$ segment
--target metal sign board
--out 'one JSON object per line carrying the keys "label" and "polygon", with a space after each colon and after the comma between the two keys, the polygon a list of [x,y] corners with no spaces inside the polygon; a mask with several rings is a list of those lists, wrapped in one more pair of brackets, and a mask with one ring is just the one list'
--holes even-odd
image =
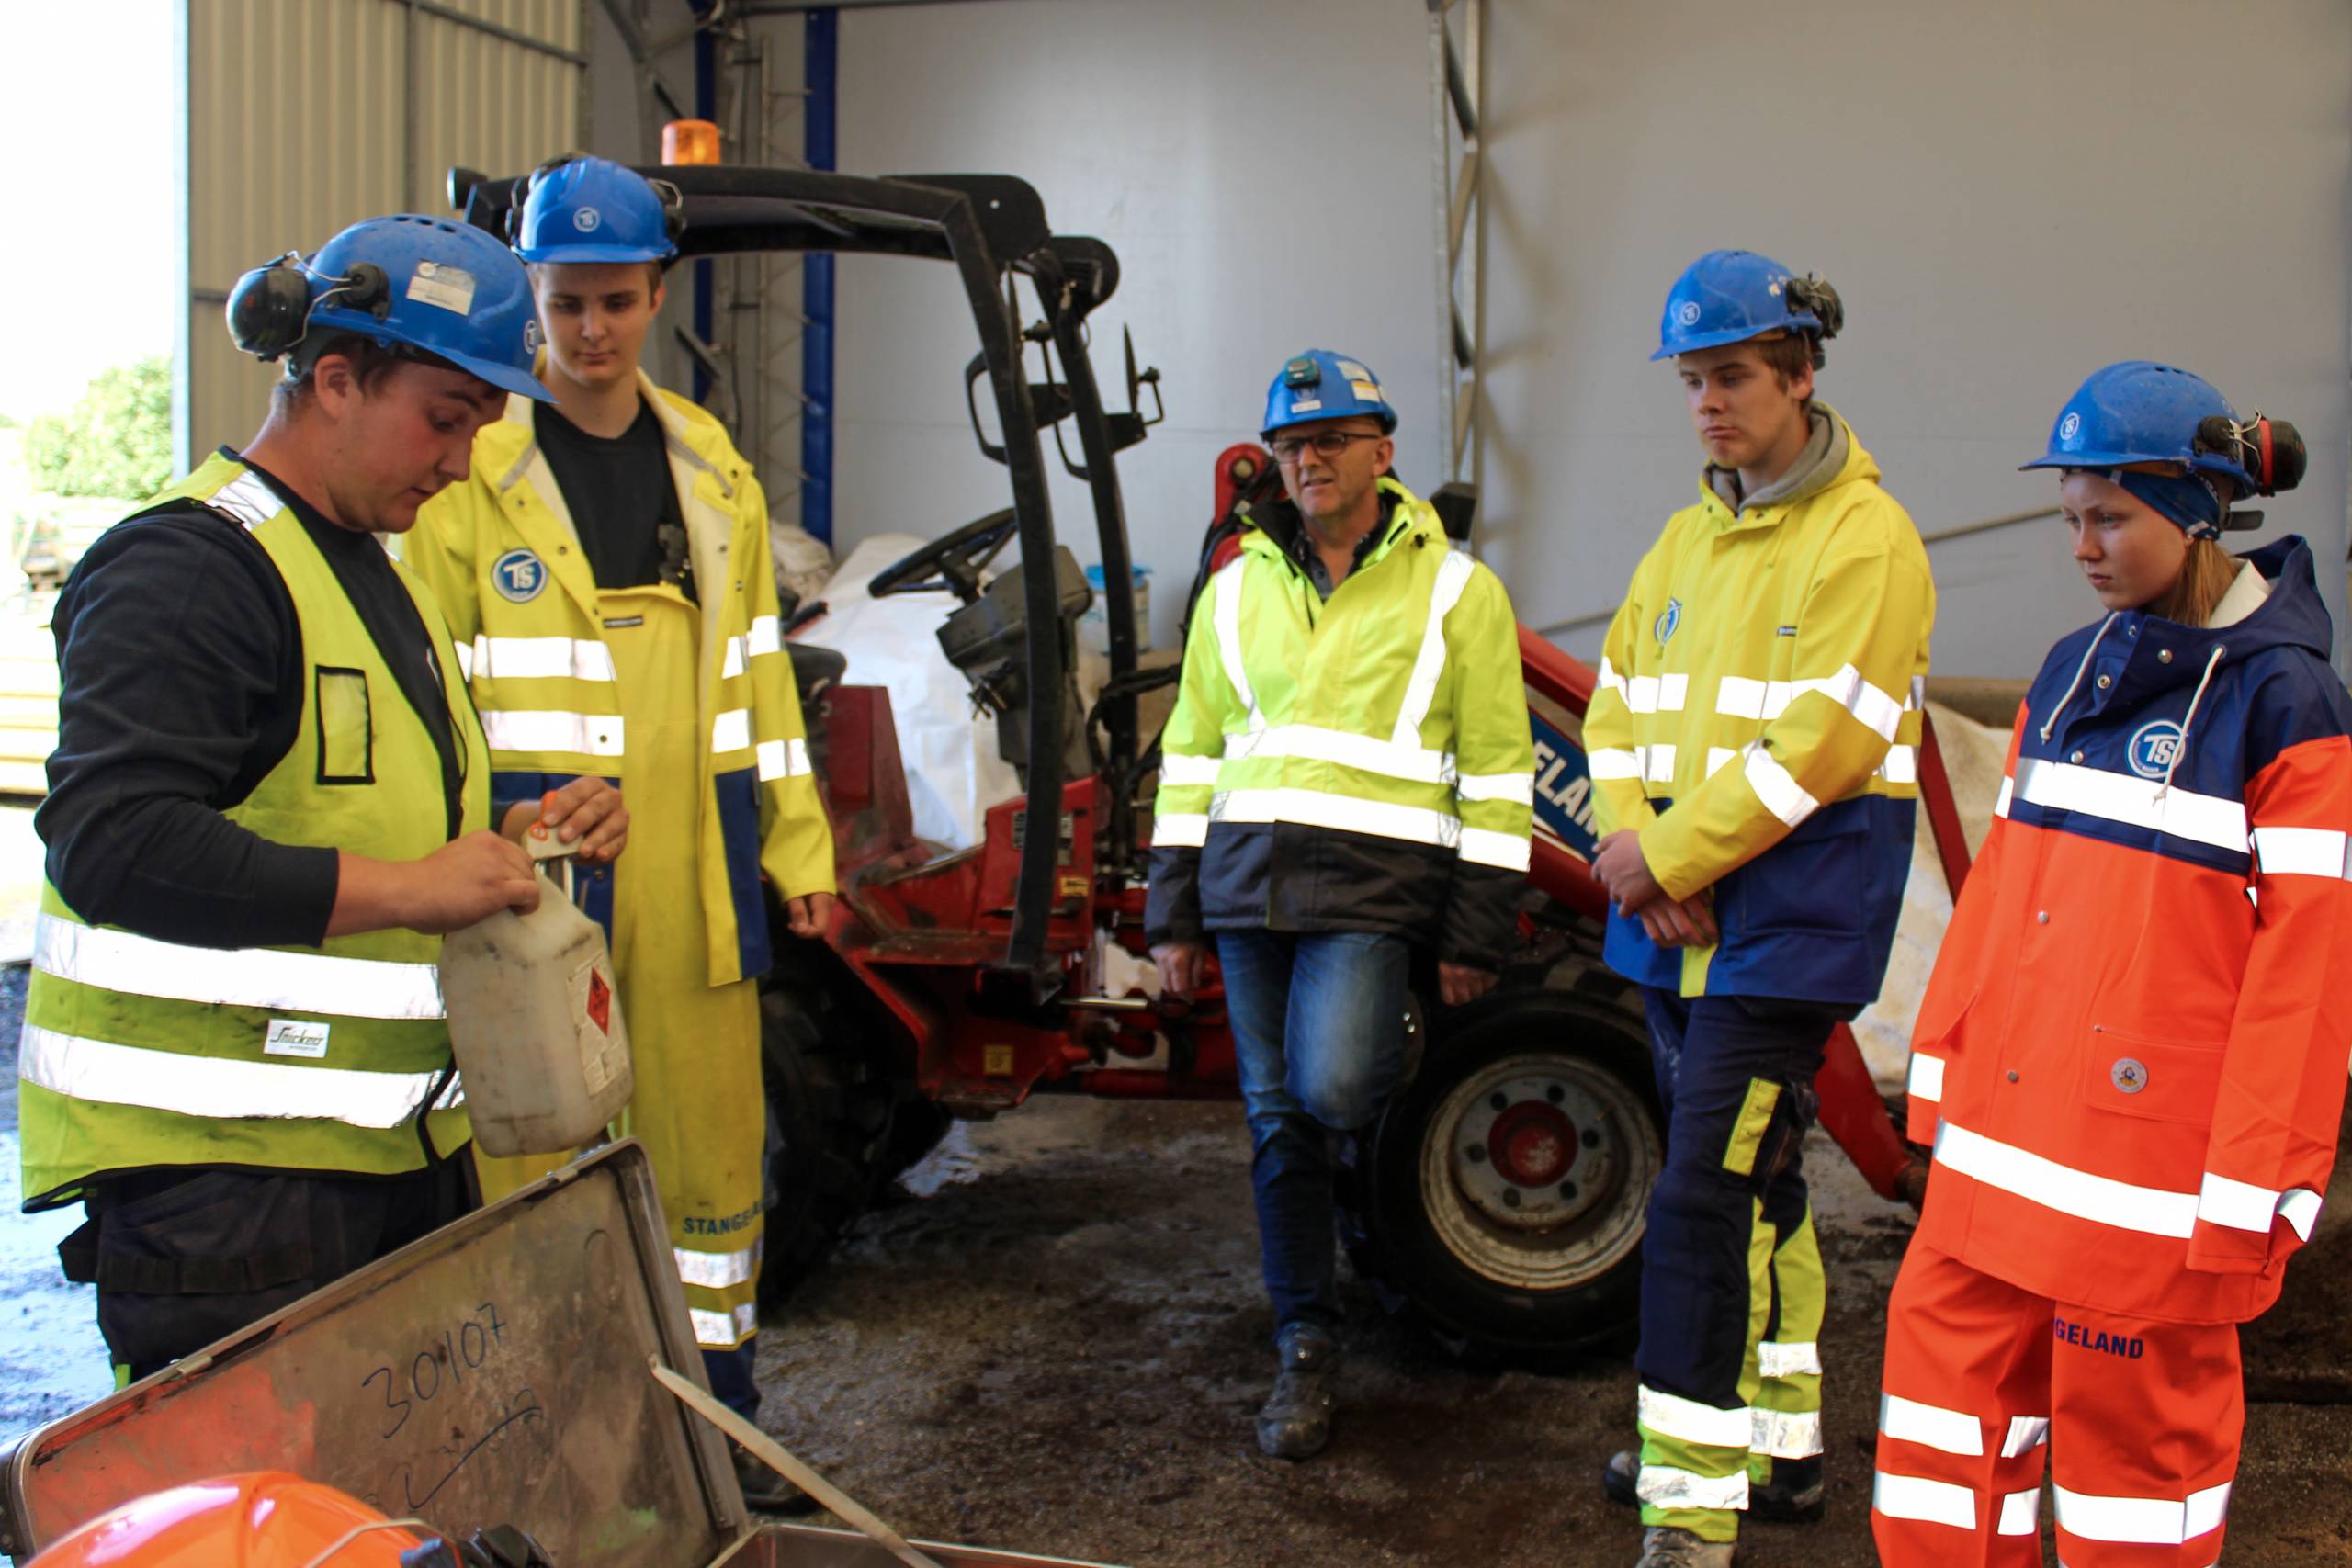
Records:
{"label": "metal sign board", "polygon": [[722,1440],[650,1377],[650,1358],[703,1379],[645,1153],[632,1140],[605,1149],[19,1442],[0,1476],[0,1544],[22,1556],[117,1504],[173,1484],[238,1471],[283,1468],[341,1487],[393,1517],[415,1516],[459,1534],[506,1522],[531,1531],[566,1568],[664,1568],[709,1563],[749,1537],[748,1520]]}

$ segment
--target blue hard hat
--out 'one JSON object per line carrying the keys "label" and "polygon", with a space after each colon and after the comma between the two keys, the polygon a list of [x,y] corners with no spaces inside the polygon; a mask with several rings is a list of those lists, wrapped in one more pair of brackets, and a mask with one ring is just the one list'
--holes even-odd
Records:
{"label": "blue hard hat", "polygon": [[1309,349],[1287,361],[1270,385],[1261,438],[1271,439],[1277,430],[1306,423],[1353,416],[1366,416],[1377,420],[1384,434],[1393,434],[1398,419],[1374,373],[1362,362],[1328,350]]}
{"label": "blue hard hat", "polygon": [[1680,275],[1670,290],[1662,314],[1659,348],[1649,357],[1654,361],[1779,332],[1802,331],[1815,338],[1818,364],[1818,343],[1835,335],[1842,325],[1842,309],[1834,291],[1817,279],[1799,276],[1780,264],[1752,252],[1720,250],[1702,255]]}
{"label": "blue hard hat", "polygon": [[512,238],[516,254],[529,263],[619,263],[665,260],[677,254],[670,205],[650,179],[610,160],[582,155],[543,166],[531,176]]}
{"label": "blue hard hat", "polygon": [[2152,361],[2137,360],[2114,363],[2093,373],[2068,401],[2052,428],[2046,453],[2019,468],[2112,468],[2138,463],[2168,462],[2229,477],[2246,491],[2261,487],[2228,450],[2217,450],[2198,441],[2201,423],[2218,416],[2237,423],[2234,412],[2224,397],[2208,382],[2189,372]]}
{"label": "blue hard hat", "polygon": [[231,334],[240,348],[268,362],[338,333],[358,334],[387,349],[400,344],[445,361],[511,393],[553,400],[533,373],[540,335],[526,270],[506,248],[482,231],[461,222],[406,213],[365,220],[339,232],[307,261],[292,254],[244,274],[232,292],[227,312]]}

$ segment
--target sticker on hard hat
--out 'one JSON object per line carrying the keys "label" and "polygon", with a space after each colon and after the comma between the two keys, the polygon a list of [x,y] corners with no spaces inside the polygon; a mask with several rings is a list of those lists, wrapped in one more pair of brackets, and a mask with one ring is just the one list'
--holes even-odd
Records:
{"label": "sticker on hard hat", "polygon": [[583,206],[575,210],[572,219],[575,229],[583,233],[593,232],[601,226],[601,214],[595,208]]}
{"label": "sticker on hard hat", "polygon": [[492,570],[492,586],[501,596],[514,603],[525,603],[536,598],[546,587],[548,574],[543,562],[528,548],[517,547],[499,556]]}
{"label": "sticker on hard hat", "polygon": [[535,315],[526,320],[523,331],[525,352],[536,355],[543,343],[543,336],[539,323]]}
{"label": "sticker on hard hat", "polygon": [[1385,400],[1378,386],[1367,380],[1355,380],[1351,383],[1351,390],[1360,400],[1374,402],[1380,402]]}
{"label": "sticker on hard hat", "polygon": [[1335,367],[1343,377],[1354,382],[1373,382],[1377,380],[1367,367],[1352,360],[1340,359],[1335,361]]}
{"label": "sticker on hard hat", "polygon": [[2174,764],[2183,738],[2182,726],[2175,720],[2162,719],[2150,722],[2133,733],[2128,744],[2127,761],[2132,772],[2144,778],[2161,780]]}
{"label": "sticker on hard hat", "polygon": [[1662,645],[1668,641],[1675,634],[1679,627],[1682,608],[1679,598],[1669,598],[1666,607],[1654,622],[1654,634],[1657,642]]}
{"label": "sticker on hard hat", "polygon": [[2081,425],[2081,418],[2078,412],[2069,412],[2064,415],[2059,426],[2059,438],[2064,441],[2071,441],[2078,434]]}
{"label": "sticker on hard hat", "polygon": [[1291,412],[1294,416],[1301,413],[1319,411],[1323,404],[1319,398],[1308,397],[1295,397],[1291,404]]}
{"label": "sticker on hard hat", "polygon": [[418,262],[406,291],[408,299],[447,310],[461,315],[469,315],[477,282],[471,273],[452,265],[426,260]]}
{"label": "sticker on hard hat", "polygon": [[1680,325],[1687,327],[1696,324],[1702,313],[1701,306],[1695,301],[1686,300],[1678,308],[1677,320]]}

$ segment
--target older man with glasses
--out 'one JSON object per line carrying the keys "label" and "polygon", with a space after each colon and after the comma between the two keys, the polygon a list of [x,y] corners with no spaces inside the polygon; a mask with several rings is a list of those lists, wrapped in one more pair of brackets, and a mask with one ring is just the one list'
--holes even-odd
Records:
{"label": "older man with glasses", "polygon": [[1338,1359],[1332,1137],[1369,1128],[1404,1074],[1408,987],[1417,947],[1433,953],[1440,999],[1460,1007],[1489,989],[1515,932],[1515,903],[1529,862],[1533,759],[1512,610],[1500,580],[1447,540],[1435,512],[1390,476],[1396,417],[1374,374],[1359,359],[1315,349],[1286,362],[1270,389],[1264,433],[1280,467],[1286,500],[1248,516],[1238,554],[1214,574],[1193,613],[1175,709],[1164,734],[1146,929],[1167,992],[1194,995],[1214,948],[1222,969],[1250,1130],[1264,1277],[1274,1311],[1279,1378],[1256,1423],[1262,1451],[1298,1461],[1329,1441]]}

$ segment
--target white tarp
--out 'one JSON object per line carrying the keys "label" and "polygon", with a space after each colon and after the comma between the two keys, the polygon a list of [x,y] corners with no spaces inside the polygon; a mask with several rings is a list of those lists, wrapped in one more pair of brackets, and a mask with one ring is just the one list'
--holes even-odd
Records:
{"label": "white tarp", "polygon": [[929,541],[910,534],[887,534],[862,540],[815,597],[825,601],[829,612],[795,638],[839,651],[849,660],[843,682],[888,689],[918,836],[959,849],[978,842],[986,808],[1020,793],[1017,777],[999,755],[995,719],[975,716],[967,682],[940,650],[936,633],[958,602],[946,591],[872,598],[867,590],[872,577]]}
{"label": "white tarp", "polygon": [[[1917,813],[1911,870],[1889,967],[1878,1001],[1856,1019],[1853,1028],[1865,1060],[1881,1089],[1898,1089],[1906,1076],[1911,1032],[1937,953],[1953,908],[1924,804]],[[2010,732],[1973,722],[1932,702],[1928,707],[1972,854],[1980,848],[1988,829]]]}

